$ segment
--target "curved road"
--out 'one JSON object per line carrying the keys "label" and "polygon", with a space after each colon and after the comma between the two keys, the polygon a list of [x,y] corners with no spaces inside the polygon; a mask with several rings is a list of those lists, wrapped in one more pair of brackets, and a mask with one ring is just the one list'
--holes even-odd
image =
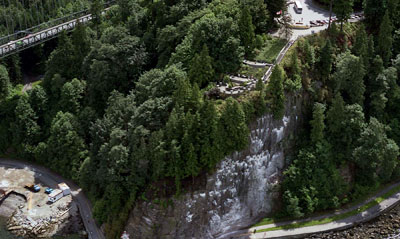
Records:
{"label": "curved road", "polygon": [[29,162],[22,161],[11,159],[6,159],[0,158],[0,167],[13,168],[20,168],[18,169],[28,168],[34,172],[35,172],[35,179],[36,179],[51,187],[56,188],[58,184],[62,182],[66,182],[71,189],[72,194],[74,202],[76,203],[78,207],[86,230],[88,234],[90,239],[105,239],[104,235],[93,219],[91,208],[91,203],[84,194],[81,188],[71,181],[63,178],[57,174],[46,168]]}

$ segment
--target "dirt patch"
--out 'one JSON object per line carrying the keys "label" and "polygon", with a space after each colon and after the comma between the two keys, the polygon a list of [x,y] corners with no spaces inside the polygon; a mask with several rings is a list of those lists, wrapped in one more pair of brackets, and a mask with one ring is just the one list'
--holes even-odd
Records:
{"label": "dirt patch", "polygon": [[[35,178],[36,173],[28,168],[22,169],[11,169],[0,167],[0,188],[5,192],[15,191],[23,196],[19,196],[14,194],[9,195],[0,206],[0,216],[8,218],[7,228],[15,234],[19,236],[36,237],[50,237],[54,235],[67,235],[71,233],[82,233],[84,229],[81,217],[77,206],[72,200],[72,195],[65,196],[53,203],[48,203],[48,195],[44,192],[47,185],[43,184]],[[33,192],[23,187],[27,184],[35,184],[41,187],[40,192]]]}

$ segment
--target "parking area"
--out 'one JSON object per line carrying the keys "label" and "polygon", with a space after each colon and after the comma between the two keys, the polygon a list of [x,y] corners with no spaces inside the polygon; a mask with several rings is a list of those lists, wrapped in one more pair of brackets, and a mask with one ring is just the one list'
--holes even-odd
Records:
{"label": "parking area", "polygon": [[[319,7],[313,3],[313,0],[296,0],[302,5],[302,9],[301,13],[295,10],[295,1],[288,1],[288,12],[291,16],[293,25],[306,26],[312,27],[308,29],[293,29],[293,34],[291,38],[294,39],[300,36],[303,36],[311,34],[327,29],[328,25],[329,17],[329,11],[326,10]],[[357,21],[362,18],[362,14],[352,14],[350,21]],[[334,13],[332,15],[332,19],[335,20],[337,19]]]}

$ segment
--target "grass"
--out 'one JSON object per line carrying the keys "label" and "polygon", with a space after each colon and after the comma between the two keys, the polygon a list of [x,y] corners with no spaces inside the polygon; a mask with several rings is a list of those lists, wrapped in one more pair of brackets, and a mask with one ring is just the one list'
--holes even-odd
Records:
{"label": "grass", "polygon": [[[390,184],[383,184],[378,187],[375,188],[370,190],[369,193],[350,202],[342,206],[341,209],[346,209],[354,206],[361,203],[361,202],[365,201],[378,193],[384,189],[394,184],[392,183],[388,183]],[[275,223],[288,221],[302,219],[308,219],[306,218],[301,218],[283,217],[278,215],[262,219],[261,221],[254,225],[252,226],[259,226],[271,224]],[[310,217],[323,216],[321,215],[332,213],[336,211],[337,209],[334,210],[322,211],[314,213],[314,214],[308,216]]]}
{"label": "grass", "polygon": [[244,64],[243,63],[240,69],[239,68],[238,74],[245,75],[249,77],[252,76],[257,79],[260,79],[268,69],[268,67],[262,68],[254,68]]}
{"label": "grass", "polygon": [[284,230],[305,227],[319,225],[324,224],[343,219],[353,216],[361,212],[363,212],[377,205],[391,196],[397,192],[400,191],[400,185],[399,185],[390,190],[381,196],[376,198],[368,203],[353,210],[345,213],[321,219],[308,221],[304,222],[290,224],[281,226],[275,227],[259,230],[256,232],[262,232],[280,230]]}
{"label": "grass", "polygon": [[256,55],[253,60],[260,61],[264,61],[269,63],[273,63],[281,50],[285,46],[287,41],[284,39],[273,37],[267,37],[267,38],[264,43],[262,48],[258,50],[255,51]]}

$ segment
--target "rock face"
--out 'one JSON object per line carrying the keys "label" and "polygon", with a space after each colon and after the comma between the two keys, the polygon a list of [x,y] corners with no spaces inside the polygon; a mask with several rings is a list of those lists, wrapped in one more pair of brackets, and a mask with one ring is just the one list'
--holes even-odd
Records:
{"label": "rock face", "polygon": [[142,202],[137,204],[130,216],[126,230],[133,238],[226,238],[240,228],[251,225],[255,221],[277,209],[279,202],[279,185],[286,162],[285,154],[290,145],[291,135],[295,134],[296,128],[300,124],[301,106],[301,101],[292,98],[287,101],[285,117],[281,120],[274,120],[272,115],[266,115],[258,119],[250,125],[251,133],[249,140],[249,146],[246,150],[232,154],[220,162],[215,172],[207,176],[207,183],[203,189],[181,196],[177,199],[173,198],[163,206],[150,202]]}

